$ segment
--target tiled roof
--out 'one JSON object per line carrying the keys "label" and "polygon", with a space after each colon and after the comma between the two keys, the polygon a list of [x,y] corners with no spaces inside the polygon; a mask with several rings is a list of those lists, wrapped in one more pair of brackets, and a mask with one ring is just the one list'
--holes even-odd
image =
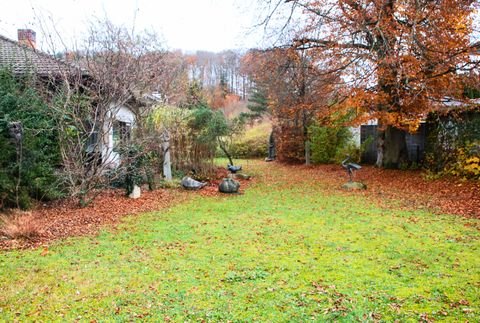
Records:
{"label": "tiled roof", "polygon": [[47,54],[24,45],[22,45],[17,42],[0,35],[0,67],[4,67],[11,68],[14,74],[21,75],[23,74],[34,73],[41,76],[46,76],[58,74],[68,66],[65,63]]}

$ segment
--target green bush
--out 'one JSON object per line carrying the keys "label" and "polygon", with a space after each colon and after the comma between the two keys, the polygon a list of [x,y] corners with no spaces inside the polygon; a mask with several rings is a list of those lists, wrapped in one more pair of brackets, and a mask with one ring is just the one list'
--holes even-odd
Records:
{"label": "green bush", "polygon": [[229,124],[222,112],[218,110],[213,110],[204,104],[189,106],[189,109],[173,107],[157,107],[152,113],[149,118],[149,122],[153,132],[159,136],[165,129],[169,131],[170,138],[172,169],[174,173],[180,171],[185,174],[194,169],[199,177],[208,178],[214,174],[215,170],[213,162],[217,149],[220,138],[229,136],[231,129]]}
{"label": "green bush", "polygon": [[313,163],[337,163],[344,159],[346,155],[350,155],[353,160],[358,160],[360,156],[360,149],[356,147],[352,140],[352,133],[347,127],[337,126],[327,127],[314,124],[308,128],[311,145],[311,158]]}
{"label": "green bush", "polygon": [[455,150],[455,160],[445,165],[444,169],[436,173],[440,176],[449,175],[457,176],[465,179],[469,179],[480,180],[480,141],[477,142],[465,144],[465,147],[460,147]]}
{"label": "green bush", "polygon": [[[30,207],[31,199],[44,200],[51,200],[62,196],[62,192],[56,172],[56,168],[59,164],[59,153],[56,128],[53,120],[49,114],[49,109],[28,81],[20,81],[15,79],[9,71],[0,69],[0,149],[1,153],[0,158],[0,207],[19,207],[25,209]],[[9,126],[13,121],[21,124],[23,130],[21,143],[13,140],[9,131]]]}
{"label": "green bush", "polygon": [[268,149],[268,138],[266,139],[262,137],[258,137],[256,138],[252,138],[233,142],[230,149],[231,150],[231,154],[237,158],[256,158],[265,157],[267,153]]}
{"label": "green bush", "polygon": [[137,145],[130,145],[126,147],[125,146],[121,154],[124,163],[125,173],[125,182],[126,196],[132,193],[135,186],[139,186],[143,183],[143,179],[140,172],[142,164],[142,148]]}
{"label": "green bush", "polygon": [[268,142],[269,136],[271,129],[271,125],[267,123],[264,123],[253,127],[247,130],[244,135],[233,141],[230,147],[230,153],[236,158],[257,158],[266,157],[268,150]]}

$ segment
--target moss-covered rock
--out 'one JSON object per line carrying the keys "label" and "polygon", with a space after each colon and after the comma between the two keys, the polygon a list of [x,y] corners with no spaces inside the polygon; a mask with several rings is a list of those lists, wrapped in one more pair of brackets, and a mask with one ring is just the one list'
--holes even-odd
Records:
{"label": "moss-covered rock", "polygon": [[358,182],[348,182],[342,185],[343,190],[344,189],[347,190],[363,190],[367,189],[367,186],[365,184]]}

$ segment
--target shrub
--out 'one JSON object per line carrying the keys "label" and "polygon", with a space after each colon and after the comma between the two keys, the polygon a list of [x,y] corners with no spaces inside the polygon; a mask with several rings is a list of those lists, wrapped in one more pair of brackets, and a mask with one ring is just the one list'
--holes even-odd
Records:
{"label": "shrub", "polygon": [[330,127],[324,126],[320,126],[315,124],[309,127],[309,135],[311,142],[311,154],[312,162],[317,163],[337,163],[344,159],[346,155],[350,155],[354,161],[358,161],[360,156],[360,150],[352,141],[352,133],[347,127],[339,126],[334,126]]}
{"label": "shrub", "polygon": [[149,119],[150,124],[154,133],[158,135],[166,129],[169,130],[172,165],[172,171],[175,173],[179,171],[186,173],[194,169],[199,176],[209,177],[216,171],[213,162],[218,144],[220,138],[229,134],[230,129],[227,120],[221,111],[216,111],[203,104],[193,106],[189,106],[189,109],[173,107],[158,107],[154,110]]}
{"label": "shrub", "polygon": [[0,235],[6,237],[10,239],[21,239],[30,240],[35,238],[41,235],[41,227],[37,219],[33,215],[29,214],[15,214],[7,216],[5,215],[0,217]]}
{"label": "shrub", "polygon": [[119,148],[118,150],[121,156],[121,162],[119,166],[108,171],[105,174],[106,183],[111,187],[116,188],[122,188],[126,190],[126,195],[128,195],[132,192],[135,185],[140,186],[147,183],[150,190],[154,190],[156,187],[159,181],[156,177],[159,160],[158,153],[155,151],[148,151],[144,146],[137,144],[128,144]]}
{"label": "shrub", "polygon": [[125,182],[126,196],[132,193],[135,186],[139,186],[143,183],[143,179],[140,172],[142,165],[142,148],[137,145],[129,145],[123,149],[121,153],[124,165],[125,175]]}
{"label": "shrub", "polygon": [[[60,163],[57,135],[55,124],[49,114],[49,108],[35,91],[33,86],[25,79],[23,83],[15,79],[9,71],[0,69],[0,149],[1,153],[0,160],[0,208],[9,207],[18,207],[25,209],[29,207],[31,203],[30,199],[49,200],[63,196],[55,169]],[[13,140],[9,128],[12,122],[20,124],[23,131],[20,140]]]}
{"label": "shrub", "polygon": [[271,125],[268,123],[263,123],[252,127],[246,130],[243,136],[233,141],[230,147],[230,151],[233,156],[237,158],[259,158],[267,156],[268,146],[268,139],[271,129]]}
{"label": "shrub", "polygon": [[430,115],[428,120],[429,132],[426,145],[426,153],[424,166],[432,173],[440,176],[445,175],[453,175],[468,179],[480,179],[480,110],[466,111],[457,115],[452,113],[445,115]]}
{"label": "shrub", "polygon": [[464,147],[457,149],[456,156],[456,162],[449,165],[445,168],[443,173],[458,176],[467,179],[476,179],[480,180],[480,142],[468,144]]}
{"label": "shrub", "polygon": [[253,138],[236,141],[232,143],[230,150],[231,150],[231,154],[237,158],[256,158],[265,157],[268,149],[268,144],[266,139],[262,137],[256,137],[258,138]]}
{"label": "shrub", "polygon": [[177,178],[175,178],[170,181],[166,180],[163,180],[158,183],[159,188],[170,189],[180,188],[181,186],[181,180]]}

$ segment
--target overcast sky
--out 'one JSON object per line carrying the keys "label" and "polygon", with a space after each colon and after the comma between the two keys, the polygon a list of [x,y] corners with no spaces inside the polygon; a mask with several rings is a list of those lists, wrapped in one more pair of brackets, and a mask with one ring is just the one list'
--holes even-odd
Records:
{"label": "overcast sky", "polygon": [[37,42],[41,48],[45,41],[39,26],[39,20],[54,24],[56,29],[62,33],[62,37],[69,42],[75,38],[81,38],[84,34],[89,21],[93,18],[102,18],[106,16],[115,23],[131,26],[135,23],[136,29],[146,29],[153,30],[162,35],[169,49],[181,49],[185,51],[201,50],[220,51],[225,49],[246,48],[258,46],[261,38],[261,31],[250,33],[257,17],[255,0],[3,0],[0,12],[0,34],[13,39],[17,38],[16,29],[21,28],[31,28],[37,31]]}

